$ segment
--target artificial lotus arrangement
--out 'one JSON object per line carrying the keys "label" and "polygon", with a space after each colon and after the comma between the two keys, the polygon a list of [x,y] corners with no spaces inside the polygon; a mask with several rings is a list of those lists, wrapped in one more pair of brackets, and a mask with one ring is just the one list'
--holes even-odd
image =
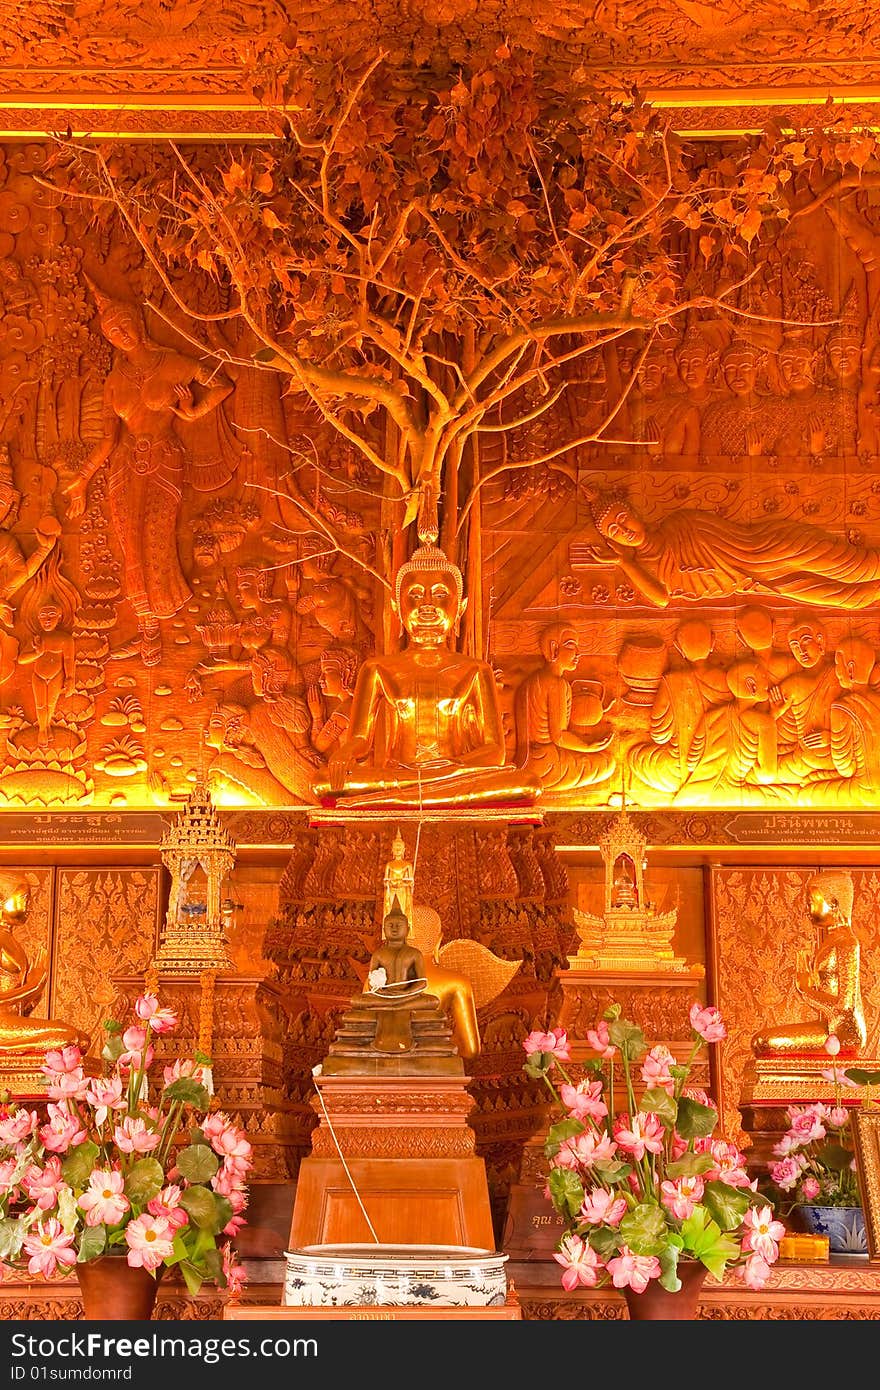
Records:
{"label": "artificial lotus arrangement", "polygon": [[236,1264],[231,1241],[244,1223],[252,1149],[245,1135],[221,1112],[209,1111],[211,1097],[203,1079],[209,1058],[179,1060],[164,1068],[163,1086],[153,1105],[148,1102],[147,1073],[154,1059],[153,1038],[174,1030],[177,1016],[149,993],[136,999],[134,1021],[126,1028],[115,1022],[105,1023],[104,1076],[86,1076],[78,1046],[47,1051],[43,1065],[48,1095],[45,1119],[36,1110],[11,1104],[0,1105],[0,1268],[25,1268],[30,1275],[50,1279],[101,1257],[115,1256],[156,1276],[165,1268],[178,1267],[190,1292],[196,1293],[207,1279],[235,1294],[242,1284],[243,1268]]}
{"label": "artificial lotus arrangement", "polygon": [[683,1065],[662,1045],[649,1047],[641,1029],[612,1005],[585,1038],[597,1057],[585,1064],[583,1077],[576,1082],[565,1065],[571,1061],[568,1037],[562,1029],[532,1032],[525,1041],[527,1075],[543,1080],[564,1115],[549,1128],[545,1150],[550,1165],[546,1192],[566,1226],[555,1255],[566,1290],[607,1284],[641,1293],[655,1279],[671,1294],[680,1290],[679,1264],[698,1261],[718,1282],[733,1268],[751,1290],[765,1286],[786,1230],[745,1170],[745,1158],[734,1143],[714,1136],[719,1113],[705,1092],[688,1086],[688,1079],[699,1050],[723,1039],[727,1033],[718,1010],[693,1003],[688,1014],[694,1043]]}

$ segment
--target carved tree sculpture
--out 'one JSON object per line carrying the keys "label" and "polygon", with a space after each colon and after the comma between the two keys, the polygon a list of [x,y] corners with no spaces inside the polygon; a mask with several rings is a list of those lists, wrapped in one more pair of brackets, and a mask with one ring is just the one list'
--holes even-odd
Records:
{"label": "carved tree sculpture", "polygon": [[[175,147],[173,169],[127,175],[102,148],[64,143],[55,183],[120,213],[164,284],[163,302],[152,306],[217,360],[240,361],[219,335],[244,325],[256,362],[279,373],[358,454],[384,491],[388,537],[380,579],[387,584],[408,546],[400,527],[416,522],[420,541],[437,541],[464,570],[472,604],[462,642],[472,653],[483,647],[478,497],[486,482],[503,471],[543,465],[576,476],[571,460],[587,443],[621,442],[623,407],[642,361],[663,330],[702,310],[761,317],[736,308],[735,289],[750,276],[748,250],[764,222],[790,218],[786,189],[792,162],[869,179],[876,159],[874,138],[858,131],[825,133],[811,144],[783,136],[742,143],[710,162],[678,142],[662,116],[637,98],[575,92],[502,44],[492,65],[439,77],[432,68],[399,70],[382,54],[355,74],[339,63],[306,63],[300,53],[261,61],[254,91],[276,114],[277,140],[244,149],[219,149],[214,169],[202,170]],[[573,384],[599,383],[591,425],[517,458],[509,447],[513,431],[547,414]],[[216,282],[228,307],[204,315],[179,288],[183,268]],[[344,550],[328,517],[301,495],[291,498],[321,535]],[[610,345],[626,337],[637,343],[632,374],[619,380]],[[716,295],[693,294],[699,261],[713,263]]]}

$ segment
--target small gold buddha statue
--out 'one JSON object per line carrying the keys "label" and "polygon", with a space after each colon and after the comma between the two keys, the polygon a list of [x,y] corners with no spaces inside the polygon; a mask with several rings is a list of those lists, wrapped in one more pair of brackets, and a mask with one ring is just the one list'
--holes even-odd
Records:
{"label": "small gold buddha statue", "polygon": [[[442,926],[438,913],[429,907],[419,905],[414,910],[412,926],[412,939],[423,953],[423,966],[428,989],[438,1000],[451,1022],[455,1041],[460,1055],[467,1060],[475,1058],[482,1048],[477,1015],[477,1008],[472,981],[464,974],[447,968],[440,960],[440,939]],[[469,946],[490,955],[486,948],[476,943],[468,942]],[[519,966],[515,962],[513,972]]]}
{"label": "small gold buddha statue", "polygon": [[468,805],[533,800],[537,784],[507,762],[495,675],[488,663],[449,648],[466,606],[461,571],[434,545],[423,545],[399,568],[392,607],[407,634],[407,646],[400,652],[370,657],[361,666],[353,698],[349,732],[314,785],[316,796],[349,805],[426,806]]}
{"label": "small gold buddha statue", "polygon": [[74,1044],[85,1050],[89,1040],[75,1028],[58,1020],[30,1016],[45,987],[48,976],[48,965],[45,951],[39,951],[32,965],[24,948],[14,933],[13,927],[25,920],[29,906],[29,888],[22,882],[7,896],[0,907],[0,1075],[6,1063],[14,1069],[21,1066],[23,1058],[41,1058],[45,1051]]}
{"label": "small gold buddha statue", "polygon": [[413,913],[414,865],[406,857],[406,846],[398,827],[392,845],[392,857],[385,865],[383,879],[383,919],[391,911],[395,898],[411,925]]}
{"label": "small gold buddha statue", "polygon": [[635,885],[627,867],[627,859],[621,856],[619,874],[614,878],[612,909],[620,909],[635,908],[639,905]]}
{"label": "small gold buddha statue", "polygon": [[800,964],[796,974],[796,989],[802,999],[817,1012],[812,1019],[789,1023],[768,1031],[756,1033],[752,1039],[752,1050],[757,1057],[822,1051],[830,1035],[837,1036],[843,1051],[852,1055],[864,1048],[868,1038],[860,985],[860,946],[851,924],[854,891],[851,874],[842,870],[824,870],[810,877],[806,888],[810,920],[819,928],[819,939],[810,965]]}

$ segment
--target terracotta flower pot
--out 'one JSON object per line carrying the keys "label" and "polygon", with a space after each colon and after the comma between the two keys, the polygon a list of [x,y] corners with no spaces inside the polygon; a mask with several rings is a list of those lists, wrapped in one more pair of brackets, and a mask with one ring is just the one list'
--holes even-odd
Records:
{"label": "terracotta flower pot", "polygon": [[630,1319],[635,1320],[692,1320],[696,1318],[700,1295],[707,1271],[704,1265],[698,1261],[682,1261],[677,1268],[682,1288],[673,1294],[662,1287],[658,1279],[651,1279],[643,1293],[638,1293],[626,1286],[624,1292]]}
{"label": "terracotta flower pot", "polygon": [[76,1265],[75,1269],[81,1292],[84,1320],[106,1320],[145,1321],[151,1319],[164,1266],[160,1266],[155,1276],[141,1268],[129,1266],[124,1255],[108,1255]]}

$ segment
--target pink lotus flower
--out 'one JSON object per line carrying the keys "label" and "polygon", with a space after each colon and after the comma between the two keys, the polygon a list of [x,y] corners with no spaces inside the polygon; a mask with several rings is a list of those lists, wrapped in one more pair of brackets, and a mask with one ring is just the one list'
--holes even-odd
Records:
{"label": "pink lotus flower", "polygon": [[233,1191],[243,1191],[245,1187],[245,1177],[229,1170],[223,1165],[211,1181],[211,1186],[220,1196],[230,1196]]}
{"label": "pink lotus flower", "polygon": [[22,1177],[21,1183],[27,1195],[40,1211],[51,1211],[57,1204],[59,1195],[67,1186],[63,1179],[60,1159],[56,1156],[51,1156],[42,1168],[37,1163],[28,1167]]}
{"label": "pink lotus flower", "polygon": [[64,1231],[60,1222],[55,1218],[50,1218],[46,1223],[40,1222],[24,1240],[22,1249],[30,1257],[28,1261],[28,1274],[52,1278],[55,1274],[59,1265],[68,1270],[76,1264],[76,1251],[73,1246],[73,1234]]}
{"label": "pink lotus flower", "polygon": [[615,1156],[617,1146],[611,1138],[605,1134],[598,1135],[594,1132],[588,1131],[567,1141],[561,1146],[554,1162],[556,1167],[581,1167],[590,1168],[594,1163],[611,1159]]}
{"label": "pink lotus flower", "polygon": [[114,1141],[121,1152],[147,1154],[156,1148],[160,1144],[161,1136],[158,1131],[148,1128],[144,1120],[139,1118],[126,1117],[121,1124],[116,1126],[114,1130]]}
{"label": "pink lotus flower", "polygon": [[749,1187],[750,1181],[745,1166],[745,1157],[733,1143],[723,1140],[713,1140],[710,1145],[709,1150],[716,1165],[705,1173],[705,1181],[721,1181],[732,1187]]}
{"label": "pink lotus flower", "polygon": [[658,1278],[662,1272],[659,1260],[653,1256],[645,1257],[634,1255],[627,1246],[623,1246],[618,1255],[608,1261],[607,1267],[616,1288],[630,1287],[637,1293],[643,1292],[652,1278]]}
{"label": "pink lotus flower", "polygon": [[247,1273],[243,1265],[235,1263],[235,1254],[230,1243],[226,1243],[222,1248],[222,1267],[228,1291],[231,1297],[235,1298],[240,1294],[247,1279]]}
{"label": "pink lotus flower", "polygon": [[824,1049],[828,1055],[833,1057],[839,1054],[841,1050],[841,1044],[839,1038],[834,1034],[829,1034],[824,1045]]}
{"label": "pink lotus flower", "polygon": [[744,1233],[742,1243],[742,1249],[752,1251],[761,1256],[768,1265],[774,1263],[778,1257],[778,1243],[785,1234],[785,1227],[782,1222],[774,1219],[771,1205],[766,1205],[759,1208],[750,1206],[743,1218]]}
{"label": "pink lotus flower", "polygon": [[178,1079],[191,1077],[197,1081],[201,1081],[203,1074],[203,1066],[190,1059],[178,1059],[173,1064],[165,1066],[163,1070],[163,1081],[165,1088]]}
{"label": "pink lotus flower", "polygon": [[124,1182],[121,1172],[114,1170],[94,1170],[90,1175],[89,1186],[78,1200],[78,1204],[85,1214],[86,1226],[111,1225],[119,1224],[131,1204],[124,1194]]}
{"label": "pink lotus flower", "polygon": [[598,1281],[599,1274],[603,1267],[598,1255],[589,1244],[585,1242],[577,1234],[567,1234],[562,1240],[559,1251],[554,1252],[553,1258],[563,1267],[562,1284],[569,1293],[581,1285],[588,1287],[595,1287]]}
{"label": "pink lotus flower", "polygon": [[570,1061],[570,1052],[566,1031],[560,1028],[556,1028],[548,1032],[532,1031],[524,1041],[524,1049],[528,1055],[542,1054],[552,1056],[556,1061],[565,1062]]}
{"label": "pink lotus flower", "polygon": [[245,1165],[244,1172],[251,1166],[252,1148],[244,1133],[236,1127],[225,1113],[217,1111],[208,1115],[201,1126],[203,1134],[214,1151],[239,1170]]}
{"label": "pink lotus flower", "polygon": [[233,1209],[233,1214],[229,1221],[222,1229],[222,1233],[231,1236],[235,1236],[245,1223],[244,1212],[247,1205],[247,1199],[245,1193],[239,1189],[234,1189],[225,1195]]}
{"label": "pink lotus flower", "polygon": [[805,1161],[801,1156],[791,1155],[776,1164],[768,1164],[768,1170],[773,1181],[784,1192],[791,1191],[796,1185],[806,1165]]}
{"label": "pink lotus flower", "polygon": [[663,1152],[664,1127],[656,1114],[638,1112],[632,1117],[622,1113],[614,1121],[614,1137],[619,1148],[632,1156],[637,1161],[641,1161],[646,1151],[656,1154]]}
{"label": "pink lotus flower", "polygon": [[701,1200],[704,1190],[704,1180],[699,1174],[680,1178],[674,1181],[666,1180],[661,1183],[661,1202],[676,1219],[683,1221],[692,1215],[695,1205]]}
{"label": "pink lotus flower", "polygon": [[95,1108],[95,1122],[99,1125],[103,1125],[110,1110],[124,1108],[126,1104],[126,1099],[123,1093],[123,1085],[120,1077],[116,1076],[106,1079],[96,1078],[90,1083],[85,1097],[89,1104]]}
{"label": "pink lotus flower", "polygon": [[167,1007],[160,1007],[158,999],[153,994],[144,994],[138,998],[135,1004],[135,1013],[142,1022],[147,1023],[155,1034],[163,1034],[171,1031],[178,1026],[178,1015],[171,1009]]}
{"label": "pink lotus flower", "polygon": [[802,1146],[814,1141],[825,1137],[826,1131],[821,1118],[815,1107],[810,1107],[802,1110],[789,1110],[790,1120],[789,1135]]}
{"label": "pink lotus flower", "polygon": [[617,1050],[616,1046],[610,1043],[608,1024],[603,1018],[594,1030],[586,1030],[586,1040],[591,1049],[604,1059],[612,1059],[616,1054]]}
{"label": "pink lotus flower", "polygon": [[576,1086],[565,1083],[560,1086],[560,1097],[570,1116],[582,1121],[589,1119],[600,1121],[608,1115],[607,1107],[602,1098],[602,1082],[583,1080]]}
{"label": "pink lotus flower", "polygon": [[604,1188],[597,1188],[587,1193],[580,1209],[580,1217],[592,1226],[605,1224],[612,1227],[617,1227],[628,1209],[626,1199],[621,1196],[616,1197]]}
{"label": "pink lotus flower", "polygon": [[672,1094],[674,1089],[675,1081],[669,1070],[671,1065],[675,1065],[675,1058],[671,1051],[664,1045],[660,1044],[654,1047],[647,1053],[641,1068],[641,1077],[647,1087],[662,1087]]}
{"label": "pink lotus flower", "polygon": [[10,1204],[18,1199],[18,1187],[12,1187],[12,1178],[20,1163],[16,1157],[10,1157],[0,1162],[0,1188],[9,1198]]}
{"label": "pink lotus flower", "polygon": [[48,1076],[54,1076],[76,1072],[82,1067],[83,1058],[80,1048],[74,1044],[69,1044],[60,1049],[52,1049],[47,1052],[42,1067],[43,1072]]}
{"label": "pink lotus flower", "polygon": [[123,1068],[130,1068],[137,1071],[143,1066],[144,1070],[148,1069],[152,1063],[154,1055],[154,1049],[146,1044],[147,1033],[145,1028],[131,1025],[123,1034],[123,1042],[125,1050],[118,1059],[118,1065]]}
{"label": "pink lotus flower", "polygon": [[847,1075],[845,1070],[836,1067],[832,1067],[823,1070],[820,1074],[823,1079],[834,1085],[852,1087],[859,1085]]}
{"label": "pink lotus flower", "polygon": [[702,1007],[696,1001],[691,1007],[689,1014],[689,1019],[692,1029],[707,1043],[719,1042],[726,1037],[726,1029],[721,1017],[719,1010],[713,1007]]}
{"label": "pink lotus flower", "polygon": [[808,1203],[814,1202],[815,1198],[819,1196],[821,1189],[818,1180],[812,1177],[803,1180],[801,1187],[801,1194],[804,1200]]}
{"label": "pink lotus flower", "polygon": [[53,1079],[48,1083],[47,1090],[48,1096],[55,1101],[74,1100],[84,1100],[89,1086],[81,1067],[68,1072],[52,1073]]}
{"label": "pink lotus flower", "polygon": [[149,1271],[155,1270],[167,1258],[173,1256],[173,1232],[167,1220],[144,1214],[128,1224],[125,1229],[125,1238],[128,1246],[127,1261],[130,1266],[143,1268]]}
{"label": "pink lotus flower", "polygon": [[30,1138],[36,1129],[38,1122],[38,1116],[36,1111],[28,1111],[23,1109],[0,1120],[0,1144],[11,1146],[25,1141]]}
{"label": "pink lotus flower", "polygon": [[785,1134],[773,1147],[772,1152],[777,1156],[781,1158],[787,1157],[800,1147],[799,1143],[793,1140],[790,1134]]}
{"label": "pink lotus flower", "polygon": [[162,1189],[160,1193],[147,1204],[147,1210],[152,1216],[165,1220],[172,1229],[176,1230],[186,1225],[189,1220],[188,1213],[180,1205],[182,1194],[181,1188],[176,1185],[169,1185]]}
{"label": "pink lotus flower", "polygon": [[49,1103],[47,1107],[49,1118],[48,1122],[40,1127],[39,1136],[44,1148],[53,1153],[66,1153],[69,1148],[85,1141],[86,1133],[77,1115],[69,1113],[65,1102],[58,1104]]}
{"label": "pink lotus flower", "polygon": [[840,1106],[829,1110],[826,1117],[826,1121],[832,1128],[839,1129],[847,1125],[849,1118],[849,1113],[846,1107]]}
{"label": "pink lotus flower", "polygon": [[757,1252],[749,1256],[741,1268],[741,1276],[747,1287],[753,1290],[759,1290],[764,1288],[770,1277],[771,1271],[770,1266],[764,1258]]}

